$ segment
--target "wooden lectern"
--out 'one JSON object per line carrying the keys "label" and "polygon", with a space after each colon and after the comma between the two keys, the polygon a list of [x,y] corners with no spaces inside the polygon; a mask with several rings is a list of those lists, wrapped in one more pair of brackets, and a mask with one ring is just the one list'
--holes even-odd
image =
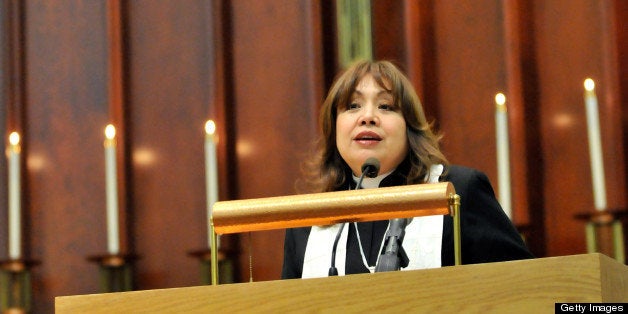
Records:
{"label": "wooden lectern", "polygon": [[[435,269],[374,273],[311,279],[298,279],[100,294],[57,297],[55,303],[56,313],[168,313],[301,312],[462,312],[553,312],[556,302],[628,302],[628,267],[604,255],[592,254],[484,264],[454,266]],[[453,214],[455,230],[460,201],[450,182],[367,190],[347,191],[236,201],[217,202],[213,209],[212,229],[222,233],[252,231],[352,221],[362,221],[444,214]]]}
{"label": "wooden lectern", "polygon": [[312,279],[298,279],[139,291],[58,297],[54,300],[56,314],[77,313],[236,313],[261,312],[274,313],[297,312],[328,312],[332,313],[365,312],[457,313],[461,312],[532,313],[554,313],[554,304],[565,302],[575,303],[628,302],[628,267],[601,253],[483,264],[455,266],[434,269],[364,274]]}

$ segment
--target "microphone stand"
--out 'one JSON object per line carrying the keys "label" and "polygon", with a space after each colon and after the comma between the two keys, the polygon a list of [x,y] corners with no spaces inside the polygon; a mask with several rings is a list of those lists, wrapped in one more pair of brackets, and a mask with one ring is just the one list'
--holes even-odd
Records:
{"label": "microphone stand", "polygon": [[399,271],[401,267],[407,267],[409,263],[409,259],[402,246],[403,239],[405,235],[405,228],[409,219],[391,219],[389,228],[386,235],[384,246],[376,267],[375,272]]}
{"label": "microphone stand", "polygon": [[335,263],[336,251],[340,236],[341,236],[343,230],[346,223],[342,223],[340,227],[334,241],[331,260],[331,265],[328,272],[328,276],[338,276],[338,272],[336,266],[335,268]]}

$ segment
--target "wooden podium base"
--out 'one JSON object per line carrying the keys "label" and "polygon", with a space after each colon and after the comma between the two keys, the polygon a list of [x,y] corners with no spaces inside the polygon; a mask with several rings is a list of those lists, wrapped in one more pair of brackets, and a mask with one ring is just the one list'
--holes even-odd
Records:
{"label": "wooden podium base", "polygon": [[30,273],[31,268],[39,264],[39,262],[19,259],[0,261],[0,311],[3,313],[26,313],[30,311],[31,307],[31,299],[32,293]]}
{"label": "wooden podium base", "polygon": [[131,254],[108,254],[106,255],[92,256],[87,258],[89,261],[97,263],[99,266],[99,272],[101,292],[105,293],[110,292],[116,292],[133,291],[133,263],[139,258],[135,255]]}

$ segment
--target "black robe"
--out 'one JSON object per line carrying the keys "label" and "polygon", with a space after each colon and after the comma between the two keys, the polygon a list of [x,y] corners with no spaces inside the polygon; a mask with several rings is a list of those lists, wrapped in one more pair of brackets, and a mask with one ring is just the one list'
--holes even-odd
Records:
{"label": "black robe", "polygon": [[[516,229],[502,209],[495,197],[493,189],[486,175],[480,171],[460,166],[449,166],[439,181],[450,181],[461,199],[460,215],[461,219],[461,232],[462,264],[486,263],[522,259],[533,258]],[[286,229],[282,278],[301,278],[306,247],[311,227]],[[388,220],[383,221],[357,223],[365,255],[370,266],[374,266],[380,254],[379,249],[388,225]],[[347,252],[345,270],[345,274],[369,273],[363,263],[357,238],[353,224],[348,224]],[[454,266],[453,220],[451,216],[444,216],[441,256],[441,266]],[[406,181],[404,174],[408,171],[403,162],[394,172],[382,180],[380,187],[404,185]],[[352,187],[348,184],[356,185],[350,178],[344,190]],[[331,265],[320,265],[327,269]]]}

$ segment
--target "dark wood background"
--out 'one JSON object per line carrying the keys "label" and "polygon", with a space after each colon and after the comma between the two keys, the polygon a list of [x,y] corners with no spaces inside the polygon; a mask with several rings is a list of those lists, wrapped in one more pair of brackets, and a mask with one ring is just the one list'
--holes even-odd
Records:
{"label": "dark wood background", "polygon": [[[118,157],[123,251],[139,255],[134,276],[136,290],[200,285],[200,262],[187,253],[207,248],[207,229],[203,148],[203,123],[211,118],[217,122],[221,201],[293,194],[300,164],[317,134],[317,110],[337,69],[333,3],[307,0],[62,1],[0,1],[1,92],[0,125],[7,135],[15,129],[23,134],[23,180],[24,250],[26,257],[42,263],[32,270],[33,310],[38,313],[54,311],[54,296],[99,293],[98,267],[86,257],[106,253],[105,192],[103,134],[104,125],[113,121],[121,132]],[[508,96],[514,208],[513,219],[538,257],[586,253],[583,221],[574,218],[575,214],[592,211],[593,205],[582,83],[586,77],[595,78],[599,100],[609,209],[626,209],[628,115],[625,109],[628,96],[628,33],[623,21],[628,20],[628,4],[621,0],[519,0],[393,1],[373,0],[373,37],[375,58],[393,60],[408,73],[423,100],[428,115],[445,135],[442,146],[451,162],[482,169],[497,186],[493,95],[502,91]],[[249,245],[252,249],[254,281],[279,279],[284,230],[223,237],[223,247],[237,251],[237,281],[249,280]],[[6,159],[0,165],[0,226],[7,226]],[[6,227],[0,227],[0,260],[8,258]]]}

